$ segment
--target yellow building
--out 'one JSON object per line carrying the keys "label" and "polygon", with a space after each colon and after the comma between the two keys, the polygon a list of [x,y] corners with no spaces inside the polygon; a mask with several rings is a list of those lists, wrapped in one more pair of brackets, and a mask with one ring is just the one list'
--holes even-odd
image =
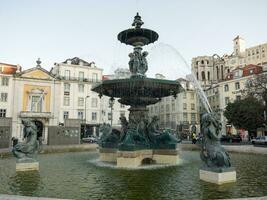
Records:
{"label": "yellow building", "polygon": [[48,126],[54,125],[58,125],[58,111],[60,100],[59,102],[60,90],[60,82],[53,76],[47,71],[40,66],[41,61],[38,60],[36,67],[23,71],[14,75],[13,82],[13,86],[14,92],[12,100],[13,108],[12,118],[12,123],[13,137],[22,138],[23,130],[23,126],[20,121],[25,118],[29,118],[33,120],[37,126],[38,130],[38,137],[41,137],[44,143],[48,142],[47,141],[48,133]]}

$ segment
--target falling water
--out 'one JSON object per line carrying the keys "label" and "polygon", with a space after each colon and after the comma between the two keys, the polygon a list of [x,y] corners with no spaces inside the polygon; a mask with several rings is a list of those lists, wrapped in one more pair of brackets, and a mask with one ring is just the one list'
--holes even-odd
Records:
{"label": "falling water", "polygon": [[[164,55],[171,58],[168,58],[167,64],[176,63],[174,64],[175,68],[170,70],[171,74],[177,76],[177,74],[175,74],[180,72],[178,71],[182,71],[188,80],[191,81],[205,109],[208,113],[212,112],[212,110],[207,98],[203,90],[192,71],[191,70],[190,66],[188,65],[186,61],[180,53],[172,46],[168,44],[163,43],[159,43],[151,48],[150,53],[150,59],[153,64],[153,61],[153,60],[157,58],[164,59]],[[164,67],[165,72],[167,71],[165,67],[164,66],[160,66],[160,68]],[[152,66],[150,62],[151,68],[153,67],[153,65]],[[183,66],[179,66],[180,63]],[[182,61],[182,63],[179,62]],[[173,56],[175,57],[170,57]]]}

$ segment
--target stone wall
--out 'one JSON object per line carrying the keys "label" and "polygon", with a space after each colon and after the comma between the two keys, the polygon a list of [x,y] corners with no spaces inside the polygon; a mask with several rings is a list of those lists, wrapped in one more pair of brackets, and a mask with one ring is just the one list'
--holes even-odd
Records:
{"label": "stone wall", "polygon": [[48,127],[48,145],[67,145],[76,144],[80,144],[80,128],[76,127],[65,127],[55,126],[52,126]]}
{"label": "stone wall", "polygon": [[11,145],[11,141],[12,127],[11,129],[12,125],[12,118],[0,118],[0,148],[9,148]]}

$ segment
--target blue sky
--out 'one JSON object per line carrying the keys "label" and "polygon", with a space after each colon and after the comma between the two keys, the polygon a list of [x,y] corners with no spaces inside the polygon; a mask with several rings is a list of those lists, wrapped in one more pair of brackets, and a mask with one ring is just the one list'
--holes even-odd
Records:
{"label": "blue sky", "polygon": [[[131,48],[117,41],[117,34],[121,31],[130,27],[134,16],[138,10],[145,23],[144,27],[153,29],[159,33],[159,41],[145,48],[148,52],[156,45],[162,43],[171,44],[189,63],[192,57],[200,55],[210,55],[214,53],[223,54],[232,52],[232,40],[237,34],[245,38],[247,47],[267,42],[267,28],[266,24],[267,18],[267,0],[186,0],[182,1],[178,0],[79,0],[0,0],[0,62],[4,62],[22,65],[24,70],[35,66],[35,62],[40,56],[43,68],[50,69],[54,62],[61,62],[68,58],[77,56],[89,61],[95,61],[98,66],[104,69],[106,74],[111,72],[117,66],[127,66],[129,52]],[[169,61],[167,50],[164,57]],[[156,72],[159,68],[150,66]]]}

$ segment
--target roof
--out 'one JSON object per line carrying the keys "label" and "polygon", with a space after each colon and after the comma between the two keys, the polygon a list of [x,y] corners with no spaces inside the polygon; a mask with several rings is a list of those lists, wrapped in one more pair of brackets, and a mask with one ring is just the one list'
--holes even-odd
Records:
{"label": "roof", "polygon": [[0,65],[6,65],[14,67],[20,66],[18,65],[11,64],[5,63],[1,63],[0,61]]}
{"label": "roof", "polygon": [[234,41],[240,39],[245,40],[243,38],[238,35],[232,40]]}
{"label": "roof", "polygon": [[75,57],[73,58],[66,59],[64,62],[61,63],[67,64],[69,60],[70,62],[71,60],[71,64],[74,65],[79,65],[80,62],[82,62],[84,66],[89,66],[93,63],[95,62],[92,62],[90,63],[84,60],[77,57]]}

